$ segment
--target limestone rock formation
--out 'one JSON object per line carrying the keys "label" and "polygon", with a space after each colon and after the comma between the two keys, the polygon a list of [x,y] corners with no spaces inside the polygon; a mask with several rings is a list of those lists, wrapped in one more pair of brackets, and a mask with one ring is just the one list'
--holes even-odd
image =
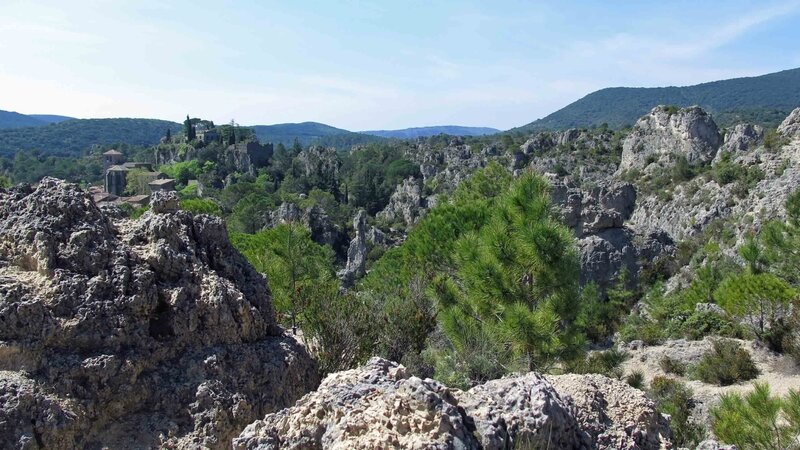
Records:
{"label": "limestone rock formation", "polygon": [[675,247],[669,236],[656,230],[639,233],[625,225],[635,209],[637,194],[633,184],[622,182],[606,182],[586,191],[579,188],[567,181],[553,177],[549,177],[552,184],[551,194],[554,204],[559,207],[565,224],[573,230],[578,240],[578,245],[581,255],[581,284],[593,282],[604,290],[612,285],[626,271],[631,285],[635,285],[642,271],[650,268],[661,260],[669,260],[674,253]]}
{"label": "limestone rock formation", "polygon": [[325,209],[318,205],[314,205],[305,209],[301,209],[297,204],[289,202],[284,202],[276,210],[269,212],[266,219],[267,227],[274,227],[280,224],[292,222],[301,224],[309,229],[312,240],[321,245],[329,245],[338,254],[343,254],[346,250],[347,236],[339,227],[331,222]]}
{"label": "limestone rock formation", "polygon": [[663,448],[668,444],[671,435],[667,419],[657,411],[653,402],[642,391],[632,388],[624,382],[596,374],[582,375],[568,374],[570,375],[551,376],[547,378],[561,395],[572,399],[575,404],[577,421],[582,431],[590,436],[593,448],[622,449],[654,449]]}
{"label": "limestone rock formation", "polygon": [[335,148],[329,147],[311,146],[311,147],[299,153],[296,159],[303,174],[307,177],[319,177],[323,180],[338,183],[339,175],[339,170],[341,163]]}
{"label": "limestone rock formation", "polygon": [[77,185],[45,177],[35,189],[25,185],[0,193],[0,418],[0,448],[147,448],[165,446],[180,448],[228,448],[230,439],[256,418],[289,405],[315,386],[315,366],[305,350],[276,325],[266,280],[231,246],[223,223],[219,218],[174,210],[174,194],[155,195],[152,209],[136,221],[111,221]]}
{"label": "limestone rock formation", "polygon": [[353,222],[353,226],[355,231],[355,236],[351,241],[347,253],[347,263],[345,268],[339,273],[343,287],[350,287],[358,279],[364,276],[366,267],[367,247],[366,242],[367,238],[366,223],[366,211],[360,210],[357,214]]}
{"label": "limestone rock formation", "polygon": [[495,380],[463,392],[449,389],[437,381],[410,376],[402,365],[374,357],[362,368],[331,374],[323,381],[318,390],[305,396],[292,407],[270,415],[249,425],[233,443],[235,450],[408,448],[413,449],[475,449],[540,448],[614,449],[624,448],[657,449],[669,446],[669,430],[664,419],[642,392],[599,375],[551,377],[551,381],[533,373]]}
{"label": "limestone rock formation", "polygon": [[714,163],[719,162],[725,154],[729,153],[735,156],[740,153],[753,149],[759,146],[763,143],[765,129],[759,125],[745,124],[737,124],[726,134],[722,145],[719,149],[714,159]]}
{"label": "limestone rock formation", "polygon": [[793,139],[796,138],[800,138],[800,106],[792,111],[788,117],[781,123],[777,130],[779,134],[787,138]]}
{"label": "limestone rock formation", "polygon": [[683,156],[690,164],[694,164],[711,161],[715,155],[722,142],[717,126],[708,114],[699,107],[686,108],[675,111],[663,106],[657,106],[649,113],[638,120],[633,129],[624,142],[621,162],[619,168],[620,172],[631,169],[643,169],[655,161],[664,164],[671,164],[675,156]]}
{"label": "limestone rock formation", "polygon": [[378,218],[389,223],[401,222],[407,226],[413,226],[423,217],[428,207],[426,199],[422,194],[422,187],[419,181],[410,177],[397,187],[395,191],[391,196],[388,205],[381,211],[377,215]]}

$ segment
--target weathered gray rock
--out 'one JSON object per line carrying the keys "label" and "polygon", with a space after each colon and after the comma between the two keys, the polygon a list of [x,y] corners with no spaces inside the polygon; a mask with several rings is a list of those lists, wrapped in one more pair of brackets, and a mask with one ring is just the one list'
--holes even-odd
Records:
{"label": "weathered gray rock", "polygon": [[316,205],[303,209],[299,208],[297,204],[289,202],[284,202],[278,207],[279,208],[267,214],[266,227],[274,227],[281,224],[292,223],[298,223],[303,225],[309,229],[312,240],[322,245],[328,245],[339,254],[344,252],[347,241],[345,233],[341,230],[339,226],[333,224],[329,218],[327,213],[321,206]]}
{"label": "weathered gray rock", "polygon": [[[631,217],[635,208],[637,195],[633,185],[625,182],[605,182],[587,191],[578,188],[566,181],[551,177],[551,196],[555,205],[560,208],[561,215],[566,225],[572,228],[578,240],[578,246],[581,256],[581,284],[596,283],[603,291],[613,285],[623,272],[627,273],[631,287],[637,285],[641,272],[654,268],[662,259],[670,259],[675,250],[674,244],[667,234],[656,230],[638,233],[625,225],[625,221]],[[671,266],[662,264],[658,267],[664,270],[673,270]]]}
{"label": "weathered gray rock", "polygon": [[653,162],[658,162],[663,165],[673,163],[676,156],[683,156],[690,164],[694,164],[711,161],[715,155],[722,142],[717,126],[708,114],[699,107],[684,108],[674,112],[660,105],[638,120],[630,134],[623,143],[622,159],[619,168],[620,172],[632,169],[643,169]]}
{"label": "weathered gray rock", "polygon": [[800,106],[791,112],[789,116],[781,123],[777,130],[779,134],[789,139],[800,138]]}
{"label": "weathered gray rock", "polygon": [[695,450],[739,450],[737,446],[733,445],[729,445],[723,444],[715,440],[704,440],[698,444]]}
{"label": "weathered gray rock", "polygon": [[21,187],[0,193],[0,417],[13,419],[0,422],[0,448],[145,448],[161,446],[227,448],[232,437],[255,418],[287,406],[315,386],[315,365],[304,349],[277,327],[266,282],[229,243],[223,222],[219,218],[173,210],[170,196],[154,196],[155,207],[136,221],[111,222],[78,186],[45,177],[36,189]]}
{"label": "weathered gray rock", "polygon": [[583,432],[575,419],[576,413],[573,403],[563,399],[543,376],[535,373],[493,380],[473,388],[466,392],[456,391],[455,395],[466,414],[472,419],[484,450],[499,450],[524,446],[532,448],[591,448],[591,440],[589,435]]}
{"label": "weathered gray rock", "polygon": [[455,399],[446,387],[436,381],[409,376],[403,366],[378,358],[374,358],[361,368],[332,374],[325,378],[317,390],[300,399],[295,406],[267,416],[249,425],[232,443],[235,450],[252,449],[269,450],[286,449],[363,449],[388,448],[431,449],[479,449],[480,445],[468,427]]}
{"label": "weathered gray rock", "polygon": [[311,146],[311,147],[299,153],[296,159],[303,174],[307,177],[320,177],[338,186],[339,174],[339,170],[341,163],[335,148],[327,147]]}
{"label": "weathered gray rock", "polygon": [[365,210],[359,210],[353,222],[353,226],[355,231],[355,235],[351,242],[347,252],[347,263],[345,269],[338,274],[342,280],[343,287],[350,287],[358,279],[364,276],[366,272],[367,247],[366,242],[367,238],[366,225],[366,220],[367,216]]}
{"label": "weathered gray rock", "polygon": [[726,133],[723,144],[719,149],[714,159],[715,164],[720,161],[725,154],[731,154],[735,156],[740,153],[753,149],[763,144],[765,129],[759,125],[745,124],[738,124]]}
{"label": "weathered gray rock", "polygon": [[382,211],[378,212],[377,217],[378,218],[389,223],[401,222],[407,226],[413,226],[422,218],[427,210],[427,203],[425,198],[422,194],[422,187],[419,181],[410,177],[397,187],[395,191],[391,196],[388,204]]}
{"label": "weathered gray rock", "polygon": [[628,448],[647,449],[670,448],[668,424],[643,393],[623,383],[598,375],[545,377],[532,373],[495,380],[466,391],[452,391],[439,382],[410,376],[403,366],[378,358],[374,358],[360,368],[328,375],[316,391],[305,396],[293,407],[271,414],[247,427],[233,442],[235,450],[408,448],[413,449],[476,449],[539,448],[610,449]]}
{"label": "weathered gray rock", "polygon": [[630,387],[626,383],[599,375],[571,375],[549,376],[547,378],[564,398],[570,398],[575,404],[577,421],[582,431],[589,435],[592,443],[592,448],[617,449],[652,449],[669,448],[671,435],[667,419],[657,411],[654,403],[641,391]]}

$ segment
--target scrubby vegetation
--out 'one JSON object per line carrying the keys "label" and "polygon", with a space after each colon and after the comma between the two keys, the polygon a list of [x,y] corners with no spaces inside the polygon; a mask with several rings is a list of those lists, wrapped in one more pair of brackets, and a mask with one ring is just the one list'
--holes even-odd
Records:
{"label": "scrubby vegetation", "polygon": [[673,433],[673,443],[678,447],[693,447],[701,441],[705,435],[705,431],[702,426],[691,419],[691,415],[695,406],[692,397],[693,393],[685,384],[673,378],[665,377],[655,377],[651,382],[649,392],[661,413],[669,415],[671,428]]}
{"label": "scrubby vegetation", "polygon": [[754,379],[759,375],[759,371],[750,355],[737,341],[721,339],[712,341],[712,348],[704,354],[701,360],[691,368],[691,376],[706,383],[724,386]]}
{"label": "scrubby vegetation", "polygon": [[783,398],[772,396],[768,385],[756,384],[754,390],[744,396],[736,394],[723,394],[720,405],[712,410],[713,431],[718,438],[727,443],[733,444],[742,449],[765,449],[783,450],[800,448],[796,438],[800,430],[800,393],[793,391]]}

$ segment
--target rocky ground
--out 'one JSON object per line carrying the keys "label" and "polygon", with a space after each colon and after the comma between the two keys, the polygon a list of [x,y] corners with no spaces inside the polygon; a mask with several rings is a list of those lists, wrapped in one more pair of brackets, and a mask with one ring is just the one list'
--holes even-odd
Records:
{"label": "rocky ground", "polygon": [[306,351],[276,325],[267,282],[231,246],[221,219],[177,211],[177,197],[154,195],[152,209],[137,221],[113,221],[98,209],[89,195],[74,185],[46,178],[35,189],[24,186],[0,193],[0,421],[0,448],[143,448],[163,446],[177,448],[228,448],[230,439],[255,418],[287,406],[316,386],[315,364]]}
{"label": "rocky ground", "polygon": [[360,368],[329,375],[316,391],[305,396],[293,407],[271,414],[247,427],[233,442],[235,449],[372,449],[376,448],[443,449],[571,448],[578,449],[656,449],[669,447],[669,430],[663,417],[655,411],[654,404],[641,392],[621,382],[597,375],[580,376],[574,375],[547,377],[532,373],[490,381],[466,391],[451,390],[437,381],[410,376],[403,366],[378,358],[374,358]]}

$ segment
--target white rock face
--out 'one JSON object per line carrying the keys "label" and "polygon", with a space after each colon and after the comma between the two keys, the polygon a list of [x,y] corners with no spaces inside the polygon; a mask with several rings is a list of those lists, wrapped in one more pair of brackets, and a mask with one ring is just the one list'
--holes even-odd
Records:
{"label": "white rock face", "polygon": [[683,156],[692,164],[711,161],[715,155],[722,142],[717,126],[708,114],[699,107],[684,108],[673,113],[663,106],[659,106],[638,120],[629,136],[625,138],[619,172],[631,169],[643,169],[653,162],[670,163],[675,156]]}
{"label": "white rock face", "polygon": [[781,124],[778,128],[778,133],[785,137],[792,139],[796,138],[800,138],[800,107],[793,110],[790,114]]}
{"label": "white rock face", "polygon": [[421,449],[504,449],[513,448],[614,449],[625,448],[648,449],[669,448],[669,430],[664,419],[643,393],[621,382],[597,375],[546,377],[533,373],[491,381],[466,391],[452,391],[437,381],[409,376],[402,365],[374,357],[362,368],[331,374],[323,381],[318,390],[305,396],[293,407],[271,414],[247,427],[233,442],[235,450],[311,449],[363,449],[386,448]]}

